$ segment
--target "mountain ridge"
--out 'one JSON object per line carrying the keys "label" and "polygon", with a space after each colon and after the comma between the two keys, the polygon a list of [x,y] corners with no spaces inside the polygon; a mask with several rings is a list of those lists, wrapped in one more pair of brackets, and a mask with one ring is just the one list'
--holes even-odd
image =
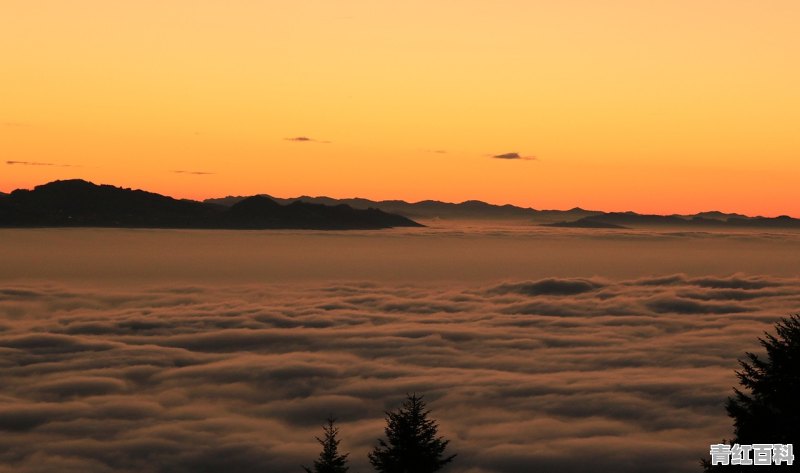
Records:
{"label": "mountain ridge", "polygon": [[[298,201],[313,203],[323,203],[327,205],[335,205],[343,203],[354,208],[366,208],[371,207],[398,214],[413,219],[467,219],[490,220],[524,220],[529,219],[549,221],[554,221],[565,216],[575,219],[603,213],[599,211],[585,210],[578,207],[568,210],[538,210],[528,207],[521,207],[510,204],[492,204],[477,200],[469,200],[458,203],[445,202],[434,200],[425,200],[414,202],[408,202],[401,200],[384,200],[378,201],[362,198],[348,198],[338,199],[325,196],[319,196],[315,197],[304,195],[292,198],[281,198],[266,194],[256,194],[268,197],[278,202],[287,203]],[[244,198],[244,196],[225,196],[227,197],[206,199],[203,202],[229,206]]]}
{"label": "mountain ridge", "polygon": [[[732,216],[724,218],[711,218],[694,215],[687,216],[639,214],[628,212],[612,212],[582,218],[575,221],[566,221],[541,224],[545,226],[575,228],[614,228],[621,229],[635,227],[691,227],[714,228],[762,228],[785,229],[800,229],[800,220],[788,216],[768,217],[760,217]],[[705,214],[714,212],[705,212]]]}
{"label": "mountain ridge", "polygon": [[654,215],[631,212],[604,212],[577,207],[567,210],[540,210],[508,204],[498,205],[472,199],[458,203],[429,200],[410,202],[399,200],[376,201],[362,198],[337,199],[325,196],[313,197],[280,198],[265,194],[250,196],[230,196],[199,201],[174,198],[143,190],[124,188],[77,179],[52,181],[29,190],[18,189],[8,193],[0,193],[0,227],[83,226],[170,228],[271,229],[372,229],[421,226],[415,219],[438,220],[481,220],[502,221],[519,224],[574,228],[615,229],[635,227],[767,228],[800,229],[800,220],[787,216],[771,217],[749,216],[712,210],[691,214]]}
{"label": "mountain ridge", "polygon": [[376,229],[423,226],[413,220],[376,209],[359,210],[346,205],[332,206],[299,202],[291,205],[284,205],[267,198],[248,198],[231,207],[185,199],[181,200],[155,193],[94,183],[79,179],[55,181],[35,187],[31,190],[18,189],[0,197],[0,227],[109,227],[142,228],[253,229],[317,229],[321,230]]}
{"label": "mountain ridge", "polygon": [[[303,195],[298,197],[288,198],[269,197],[279,202],[291,203],[296,201],[315,202],[323,202],[329,205],[345,203],[355,208],[372,207],[398,214],[414,219],[443,220],[473,219],[478,220],[510,220],[547,226],[571,228],[605,228],[609,229],[642,226],[719,227],[753,227],[800,228],[800,220],[785,216],[774,217],[748,216],[738,213],[729,213],[713,210],[700,212],[695,214],[670,214],[666,215],[642,214],[630,211],[624,212],[607,212],[574,207],[568,210],[540,210],[508,204],[500,205],[473,200],[456,203],[427,200],[408,202],[400,200],[387,200],[377,201],[361,198],[351,198],[337,199],[325,196],[314,197]],[[220,205],[230,205],[245,197],[237,196],[227,196],[222,198],[207,199],[203,201]]]}

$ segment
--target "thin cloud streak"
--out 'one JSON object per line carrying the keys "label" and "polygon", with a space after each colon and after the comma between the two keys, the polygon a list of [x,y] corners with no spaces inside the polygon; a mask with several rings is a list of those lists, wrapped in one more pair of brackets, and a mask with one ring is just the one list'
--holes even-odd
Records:
{"label": "thin cloud streak", "polygon": [[78,165],[68,164],[50,163],[46,162],[24,161],[9,160],[5,162],[8,165],[38,166],[64,167],[82,167]]}
{"label": "thin cloud streak", "polygon": [[173,170],[172,173],[180,174],[199,175],[213,175],[217,173],[211,172],[199,171],[177,170]]}
{"label": "thin cloud streak", "polygon": [[307,142],[310,143],[314,143],[327,144],[331,143],[330,141],[320,140],[315,139],[305,136],[299,136],[295,137],[285,138],[286,141],[289,141],[301,143]]}

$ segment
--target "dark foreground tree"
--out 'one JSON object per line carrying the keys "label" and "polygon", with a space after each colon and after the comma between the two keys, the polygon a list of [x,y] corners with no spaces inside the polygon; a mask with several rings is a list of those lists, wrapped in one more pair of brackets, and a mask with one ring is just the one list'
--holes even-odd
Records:
{"label": "dark foreground tree", "polygon": [[347,458],[349,454],[340,454],[338,450],[340,441],[337,437],[340,430],[335,425],[335,419],[331,417],[327,419],[327,424],[323,426],[324,435],[323,438],[316,437],[317,441],[322,445],[322,450],[319,455],[318,459],[314,461],[313,468],[303,467],[307,473],[345,473],[350,469],[347,465]]}
{"label": "dark foreground tree", "polygon": [[[800,442],[800,316],[794,315],[777,322],[775,326],[776,335],[765,333],[765,338],[759,338],[759,342],[766,352],[764,357],[746,351],[745,360],[739,360],[741,371],[736,371],[742,389],[734,388],[734,395],[727,400],[726,409],[734,424],[734,438],[728,443],[741,445],[764,444],[788,444]],[[763,470],[754,466],[746,467],[720,466],[712,467],[708,461],[704,459],[703,463],[706,471],[724,471],[732,473],[738,471]],[[784,465],[782,471],[793,471]],[[797,463],[793,468],[800,468]]]}
{"label": "dark foreground tree", "polygon": [[385,429],[386,440],[378,439],[379,444],[369,455],[370,462],[377,471],[383,473],[430,473],[438,471],[453,460],[455,455],[443,456],[449,441],[437,436],[438,426],[434,420],[428,418],[430,411],[425,409],[425,403],[422,396],[408,395],[399,410],[392,412],[386,412],[387,425]]}

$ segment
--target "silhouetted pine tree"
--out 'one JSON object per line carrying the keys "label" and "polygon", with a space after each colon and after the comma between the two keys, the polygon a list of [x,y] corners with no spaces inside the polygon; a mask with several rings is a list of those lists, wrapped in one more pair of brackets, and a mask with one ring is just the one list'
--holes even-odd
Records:
{"label": "silhouetted pine tree", "polygon": [[[759,338],[760,345],[766,350],[766,359],[749,352],[745,352],[745,360],[739,360],[741,371],[736,371],[742,389],[734,388],[734,396],[728,398],[726,405],[727,412],[734,422],[734,439],[728,443],[740,445],[762,443],[797,444],[800,439],[800,316],[794,315],[775,323],[776,336],[766,333],[764,338]],[[703,460],[705,471],[723,471],[732,473],[742,471],[764,471],[756,466],[711,466],[709,460]],[[794,471],[784,465],[782,471]],[[800,469],[795,461],[795,468]]]}
{"label": "silhouetted pine tree", "polygon": [[335,419],[330,416],[327,420],[327,425],[323,425],[324,437],[322,438],[316,437],[316,439],[323,447],[318,459],[314,461],[313,468],[303,467],[307,473],[346,473],[350,469],[347,465],[347,458],[349,454],[340,454],[337,449],[341,441],[337,438],[339,430],[335,425]]}
{"label": "silhouetted pine tree", "polygon": [[385,429],[386,441],[379,439],[379,443],[369,455],[370,462],[377,471],[383,473],[430,473],[438,471],[453,460],[455,455],[445,457],[444,453],[449,441],[437,436],[438,426],[436,422],[428,418],[430,411],[426,410],[423,397],[413,394],[408,396],[401,406],[396,412],[386,412],[387,425]]}

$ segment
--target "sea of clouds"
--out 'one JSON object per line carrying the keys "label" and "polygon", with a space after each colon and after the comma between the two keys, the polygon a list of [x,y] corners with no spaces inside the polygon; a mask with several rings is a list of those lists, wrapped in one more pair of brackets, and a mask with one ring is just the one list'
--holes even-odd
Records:
{"label": "sea of clouds", "polygon": [[423,393],[457,457],[450,471],[484,473],[545,471],[698,472],[698,459],[707,455],[708,445],[730,437],[732,428],[723,404],[737,380],[734,371],[744,351],[759,351],[758,339],[778,318],[800,310],[800,278],[740,274],[726,277],[674,274],[632,278],[543,278],[435,283],[321,281],[235,284],[160,284],[156,287],[72,284],[65,282],[5,282],[0,285],[0,473],[138,472],[143,473],[291,472],[311,463],[320,450],[314,438],[329,413],[340,419],[343,450],[349,451],[353,473],[371,471],[365,457],[383,431],[385,410],[396,408],[408,392]]}

